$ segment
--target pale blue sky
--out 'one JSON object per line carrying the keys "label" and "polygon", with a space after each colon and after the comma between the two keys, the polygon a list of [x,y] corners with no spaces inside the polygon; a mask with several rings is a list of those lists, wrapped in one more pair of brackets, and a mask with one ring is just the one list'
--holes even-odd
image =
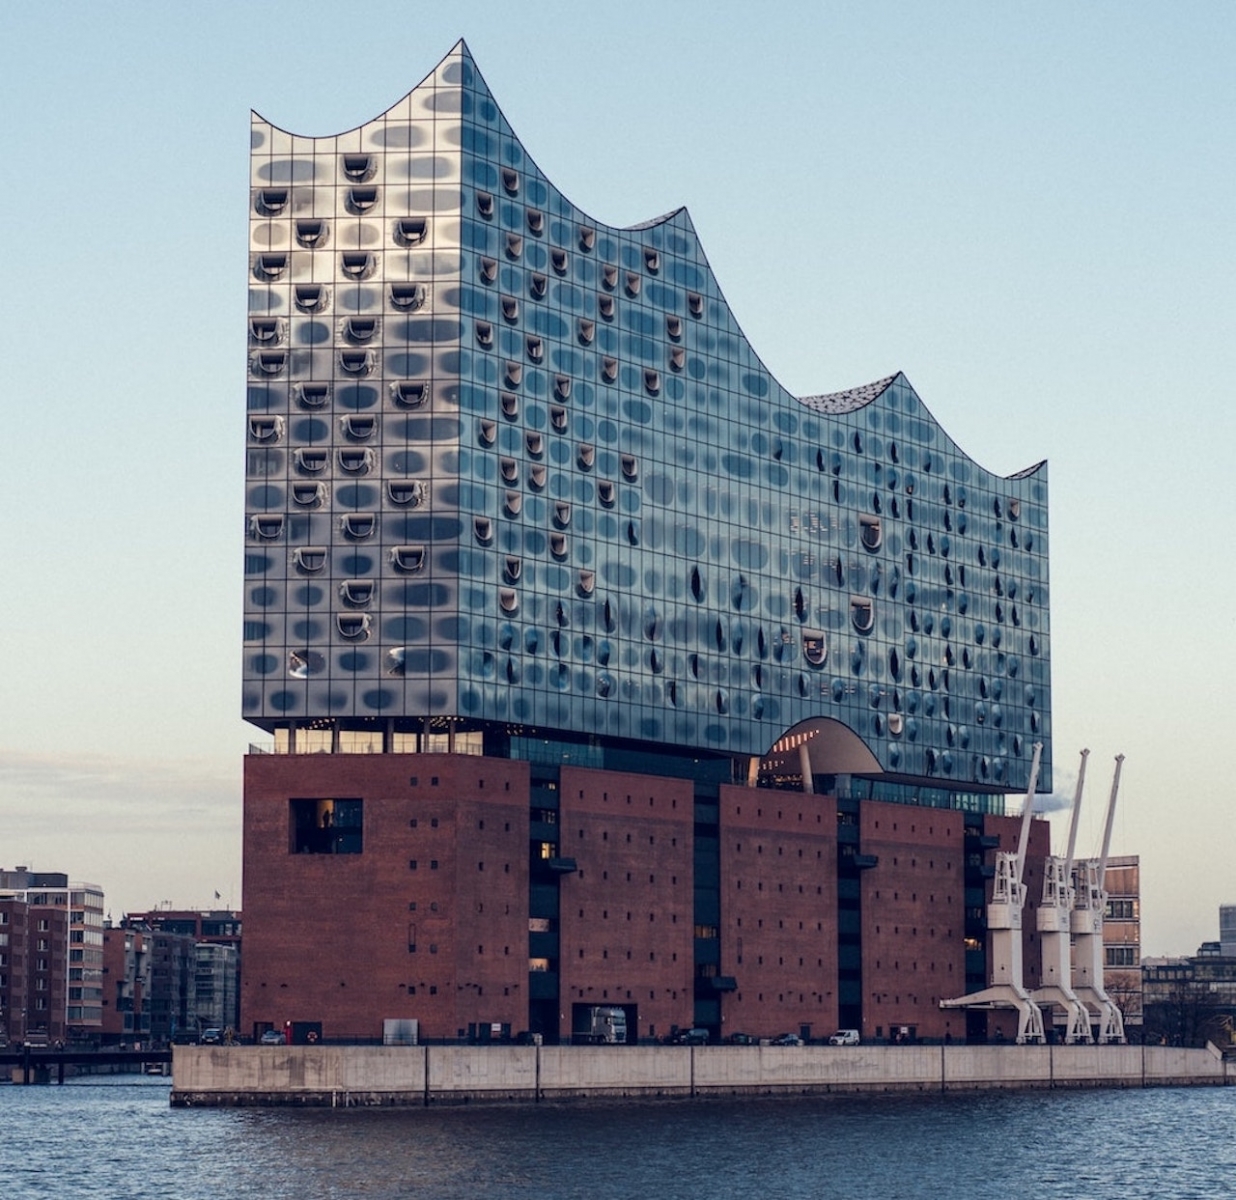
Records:
{"label": "pale blue sky", "polygon": [[239,717],[248,108],[299,134],[332,134],[375,116],[416,84],[462,35],[528,151],[573,200],[607,223],[631,224],[686,203],[730,302],[764,361],[792,392],[837,391],[902,369],[949,432],[982,464],[1002,473],[1051,460],[1056,790],[1069,792],[1078,749],[1093,748],[1083,850],[1093,850],[1114,753],[1128,754],[1114,851],[1143,855],[1145,953],[1184,953],[1217,934],[1217,904],[1236,900],[1230,828],[1232,679],[1236,676],[1236,576],[1225,530],[1234,416],[1236,11],[1230,3],[819,3],[812,6],[626,2],[623,6],[270,2],[5,5],[0,13],[0,362],[5,430],[0,447],[8,519],[0,532],[7,615],[0,665],[0,864],[64,870],[104,885],[113,910],[240,899],[240,768],[249,733]]}

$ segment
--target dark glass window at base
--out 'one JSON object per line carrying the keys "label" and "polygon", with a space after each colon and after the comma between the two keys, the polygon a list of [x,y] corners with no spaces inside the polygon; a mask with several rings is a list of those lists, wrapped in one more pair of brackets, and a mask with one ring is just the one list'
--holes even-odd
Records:
{"label": "dark glass window at base", "polygon": [[361,799],[313,798],[314,799],[290,799],[290,834],[291,852],[298,854],[361,854],[363,849],[363,803]]}

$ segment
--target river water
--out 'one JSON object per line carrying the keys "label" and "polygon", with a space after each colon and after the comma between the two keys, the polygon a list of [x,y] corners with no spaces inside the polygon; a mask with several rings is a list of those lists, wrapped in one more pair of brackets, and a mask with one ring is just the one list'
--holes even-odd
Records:
{"label": "river water", "polygon": [[1236,1089],[1218,1088],[687,1101],[421,1110],[170,1109],[166,1079],[126,1076],[31,1087],[0,1085],[0,1198],[55,1197],[59,1200],[232,1200],[416,1199],[421,1200],[696,1200],[702,1198],[885,1200],[988,1200],[1002,1196],[1096,1200],[1218,1198],[1236,1193]]}

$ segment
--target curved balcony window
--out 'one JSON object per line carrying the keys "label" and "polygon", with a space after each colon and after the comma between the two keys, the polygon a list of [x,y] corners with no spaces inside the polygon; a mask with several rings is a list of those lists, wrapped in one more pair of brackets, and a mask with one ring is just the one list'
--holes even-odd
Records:
{"label": "curved balcony window", "polygon": [[522,256],[523,242],[523,236],[512,233],[508,233],[506,239],[506,253],[508,257],[513,260],[517,260]]}
{"label": "curved balcony window", "polygon": [[250,518],[249,526],[251,535],[255,538],[261,540],[277,540],[282,536],[284,525],[284,516],[280,514],[256,514]]}
{"label": "curved balcony window", "polygon": [[328,240],[329,228],[325,220],[313,218],[303,218],[297,220],[295,226],[295,236],[298,244],[307,249],[317,249],[323,247]]}
{"label": "curved balcony window", "polygon": [[566,534],[561,532],[554,532],[550,534],[549,541],[550,549],[552,556],[560,560],[567,557],[568,551],[568,540]]}
{"label": "curved balcony window", "polygon": [[500,459],[500,472],[504,480],[509,483],[515,483],[518,478],[518,464],[514,458],[504,457]]}
{"label": "curved balcony window", "polygon": [[670,347],[668,358],[670,369],[675,372],[681,372],[685,365],[685,349],[682,347]]}
{"label": "curved balcony window", "polygon": [[328,305],[328,292],[325,286],[321,284],[296,284],[294,291],[294,302],[298,310],[304,313],[319,313],[325,311]]}
{"label": "curved balcony window", "polygon": [[374,451],[370,448],[341,448],[338,452],[338,462],[340,469],[349,474],[366,474],[373,469],[375,460]]}
{"label": "curved balcony window", "polygon": [[603,506],[608,507],[612,507],[616,499],[616,489],[614,483],[608,480],[602,480],[598,482],[597,489],[598,499]]}
{"label": "curved balcony window", "polygon": [[249,323],[251,340],[256,344],[276,345],[282,341],[286,331],[286,325],[281,319],[268,317],[252,317]]}
{"label": "curved balcony window", "polygon": [[851,623],[855,630],[861,633],[869,633],[874,627],[874,603],[867,597],[852,597],[850,603],[850,611]]}
{"label": "curved balcony window", "polygon": [[564,433],[568,432],[568,414],[566,408],[558,405],[551,405],[549,412],[551,425],[555,432]]}
{"label": "curved balcony window", "polygon": [[338,358],[339,368],[345,373],[356,376],[367,376],[373,372],[375,360],[373,351],[369,350],[346,351],[340,351]]}
{"label": "curved balcony window", "polygon": [[301,407],[312,410],[320,409],[326,406],[330,398],[330,384],[325,382],[308,381],[297,384],[296,397]]}
{"label": "curved balcony window", "polygon": [[567,253],[564,249],[556,248],[551,250],[550,258],[552,267],[556,274],[563,275],[567,273],[569,266],[569,258]]}
{"label": "curved balcony window", "polygon": [[339,594],[342,602],[351,607],[365,607],[372,602],[375,592],[375,585],[373,581],[357,579],[343,580],[339,586]]}
{"label": "curved balcony window", "polygon": [[379,190],[375,187],[353,187],[348,190],[346,201],[346,206],[351,213],[362,216],[372,210],[376,205],[379,197]]}
{"label": "curved balcony window", "polygon": [[517,195],[520,189],[520,178],[518,172],[511,168],[503,168],[501,174],[502,183],[505,191],[510,195]]}
{"label": "curved balcony window", "polygon": [[823,665],[827,657],[827,638],[823,630],[804,630],[802,636],[803,655],[807,662],[816,666]]}
{"label": "curved balcony window", "polygon": [[904,729],[904,719],[902,714],[894,712],[889,714],[887,720],[887,725],[888,733],[892,736],[900,736]]}
{"label": "curved balcony window", "polygon": [[391,397],[394,404],[401,409],[414,410],[423,407],[427,402],[429,393],[426,383],[422,381],[401,380],[394,382],[391,386]]}
{"label": "curved balcony window", "polygon": [[346,319],[344,326],[344,335],[350,342],[361,344],[371,341],[375,337],[378,327],[377,319],[373,317],[351,316]]}
{"label": "curved balcony window", "polygon": [[405,574],[412,574],[420,572],[424,567],[426,560],[426,548],[422,545],[403,545],[390,548],[390,561],[392,566],[397,572]]}
{"label": "curved balcony window", "polygon": [[519,410],[518,398],[514,393],[508,392],[502,392],[500,396],[500,403],[503,415],[510,419],[518,418]]}
{"label": "curved balcony window", "polygon": [[882,525],[879,517],[868,515],[859,515],[859,526],[860,538],[864,548],[870,551],[875,551],[879,549],[882,542]]}
{"label": "curved balcony window", "polygon": [[495,443],[497,434],[497,423],[491,420],[481,419],[478,422],[478,439],[481,444],[488,445],[492,445]]}
{"label": "curved balcony window", "polygon": [[627,295],[633,298],[639,295],[642,287],[642,278],[637,272],[627,272],[625,280],[625,288]]}
{"label": "curved balcony window", "polygon": [[288,203],[290,191],[286,188],[265,188],[258,191],[255,198],[255,209],[262,216],[277,216],[283,213]]}
{"label": "curved balcony window", "polygon": [[483,347],[489,347],[493,345],[494,339],[493,327],[490,322],[482,321],[475,322],[475,335],[477,344]]}
{"label": "curved balcony window", "polygon": [[344,436],[350,440],[361,441],[372,437],[377,429],[377,417],[371,414],[363,414],[351,413],[340,418],[340,427]]}
{"label": "curved balcony window", "polygon": [[601,278],[602,285],[609,290],[616,288],[618,281],[618,267],[611,265],[605,263],[602,267]]}
{"label": "curved balcony window", "polygon": [[539,210],[530,208],[526,210],[526,222],[528,230],[533,234],[539,236],[543,234],[545,226],[545,219],[544,214]]}
{"label": "curved balcony window", "polygon": [[608,322],[614,318],[616,311],[616,305],[614,297],[609,295],[600,295],[597,299],[597,305],[598,315]]}
{"label": "curved balcony window", "polygon": [[253,441],[270,443],[280,441],[284,430],[284,417],[277,415],[250,415],[249,420],[249,431],[250,437]]}
{"label": "curved balcony window", "polygon": [[427,235],[428,225],[426,218],[408,217],[399,219],[395,222],[394,233],[394,239],[397,244],[404,247],[409,247],[417,245],[424,241]]}
{"label": "curved balcony window", "polygon": [[571,517],[571,504],[567,501],[555,501],[553,509],[553,518],[556,525],[560,528],[564,529],[569,526]]}
{"label": "curved balcony window", "polygon": [[387,492],[392,503],[400,506],[421,507],[427,502],[428,490],[426,483],[420,480],[389,480],[387,484]]}
{"label": "curved balcony window", "polygon": [[502,296],[501,301],[502,316],[509,323],[514,323],[518,321],[519,317],[519,302],[517,298],[510,296]]}
{"label": "curved balcony window", "polygon": [[528,358],[535,363],[540,363],[544,358],[544,344],[542,339],[537,336],[528,336],[526,339],[526,350]]}
{"label": "curved balcony window", "polygon": [[530,295],[535,299],[541,299],[545,298],[548,288],[548,278],[543,274],[533,272],[529,278],[529,287]]}
{"label": "curved balcony window", "polygon": [[310,474],[315,474],[324,470],[328,463],[328,451],[324,448],[298,448],[295,453],[296,468],[303,473]]}
{"label": "curved balcony window", "polygon": [[396,647],[387,651],[383,660],[383,670],[386,675],[394,677],[403,677],[406,673],[406,665],[407,647]]}
{"label": "curved balcony window", "polygon": [[660,269],[660,256],[658,250],[647,248],[644,252],[644,256],[645,268],[652,274],[657,274]]}
{"label": "curved balcony window", "polygon": [[376,515],[371,513],[349,513],[340,518],[340,528],[343,535],[351,540],[357,541],[369,539],[374,535],[377,525]]}
{"label": "curved balcony window", "polygon": [[595,247],[596,231],[593,227],[581,226],[578,231],[578,241],[581,249],[585,251],[590,251]]}
{"label": "curved balcony window", "polygon": [[701,294],[694,292],[688,292],[687,299],[688,311],[694,317],[702,317],[704,310],[704,302]]}
{"label": "curved balcony window", "polygon": [[508,515],[513,516],[519,515],[522,510],[522,503],[523,499],[522,494],[517,491],[509,490],[505,493],[504,502],[505,509]]}
{"label": "curved balcony window", "polygon": [[626,454],[621,456],[621,466],[623,475],[628,479],[635,481],[638,477],[638,461],[634,455]]}
{"label": "curved balcony window", "polygon": [[473,525],[474,529],[474,537],[479,544],[486,545],[491,544],[493,537],[493,533],[492,522],[488,517],[474,517]]}
{"label": "curved balcony window", "polygon": [[337,613],[336,618],[336,626],[339,634],[343,639],[351,641],[360,641],[367,640],[370,635],[371,616],[367,613]]}
{"label": "curved balcony window", "polygon": [[609,382],[613,382],[617,380],[619,372],[619,364],[617,359],[609,357],[603,357],[602,362],[602,375],[605,380]]}
{"label": "curved balcony window", "polygon": [[545,486],[547,478],[547,468],[543,465],[537,464],[530,467],[528,481],[530,487],[537,491],[542,490]]}
{"label": "curved balcony window", "polygon": [[304,546],[295,548],[292,556],[293,564],[296,569],[305,574],[319,574],[325,569],[328,558],[328,549],[323,546]]}
{"label": "curved balcony window", "polygon": [[498,276],[498,263],[496,259],[484,256],[479,259],[478,266],[479,275],[482,281],[486,283],[491,283],[495,282]]}
{"label": "curved balcony window", "polygon": [[595,448],[592,444],[586,443],[581,443],[578,448],[577,455],[577,462],[581,469],[588,470],[594,465],[595,459]]}
{"label": "curved balcony window", "polygon": [[374,155],[359,153],[342,155],[342,167],[344,175],[353,182],[363,182],[372,178],[376,174],[377,164]]}
{"label": "curved balcony window", "polygon": [[263,281],[270,282],[276,281],[281,278],[287,269],[288,257],[286,253],[262,253],[257,256],[254,266],[254,276]]}
{"label": "curved balcony window", "polygon": [[591,570],[579,570],[577,589],[581,596],[590,596],[594,593],[595,587],[595,572]]}
{"label": "curved balcony window", "polygon": [[391,306],[407,313],[414,313],[420,308],[424,308],[426,298],[429,294],[423,283],[391,283]]}
{"label": "curved balcony window", "polygon": [[369,278],[374,272],[376,268],[376,258],[372,253],[363,251],[343,252],[340,257],[340,267],[343,274],[349,278],[356,280]]}
{"label": "curved balcony window", "polygon": [[490,192],[478,191],[476,195],[476,206],[478,214],[483,218],[488,219],[492,219],[495,209],[494,197]]}
{"label": "curved balcony window", "polygon": [[544,451],[544,436],[537,432],[528,432],[525,439],[528,454],[534,457],[540,457]]}
{"label": "curved balcony window", "polygon": [[507,385],[511,387],[517,387],[521,385],[523,374],[523,368],[521,363],[508,361],[506,365],[505,372],[505,377]]}
{"label": "curved balcony window", "polygon": [[504,576],[510,583],[518,582],[522,573],[522,560],[516,556],[506,556],[504,563]]}
{"label": "curved balcony window", "polygon": [[660,373],[654,369],[644,369],[644,382],[645,390],[651,395],[655,395],[659,394],[661,387]]}
{"label": "curved balcony window", "polygon": [[291,497],[294,504],[304,508],[318,508],[325,502],[327,491],[325,483],[321,482],[294,482],[291,486]]}
{"label": "curved balcony window", "polygon": [[281,374],[287,366],[287,352],[279,350],[259,351],[255,357],[254,363],[257,373],[270,376]]}
{"label": "curved balcony window", "polygon": [[666,317],[666,331],[669,338],[676,341],[681,338],[683,328],[681,318],[675,315],[670,315]]}
{"label": "curved balcony window", "polygon": [[581,344],[590,344],[594,341],[595,335],[595,322],[581,317],[578,322],[578,338]]}

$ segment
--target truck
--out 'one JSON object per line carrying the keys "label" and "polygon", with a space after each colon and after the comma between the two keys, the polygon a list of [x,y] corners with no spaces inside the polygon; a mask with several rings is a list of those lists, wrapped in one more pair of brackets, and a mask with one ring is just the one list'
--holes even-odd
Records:
{"label": "truck", "polygon": [[603,1045],[627,1044],[627,1025],[625,1009],[615,1006],[584,1006],[576,1012],[575,1028],[573,1032],[573,1041],[577,1044]]}

